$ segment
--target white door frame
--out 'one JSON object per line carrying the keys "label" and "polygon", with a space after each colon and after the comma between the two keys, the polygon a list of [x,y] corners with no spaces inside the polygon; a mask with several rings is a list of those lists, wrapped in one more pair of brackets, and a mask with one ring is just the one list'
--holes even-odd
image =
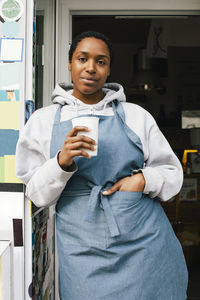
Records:
{"label": "white door frame", "polygon": [[55,64],[54,59],[54,45],[55,11],[55,0],[39,0],[37,1],[36,2],[36,9],[37,11],[41,11],[43,16],[44,16],[44,37],[43,58],[43,62],[44,66],[43,73],[43,106],[48,106],[51,102],[51,96],[54,85],[55,78],[54,77],[54,68]]}
{"label": "white door frame", "polygon": [[[200,0],[133,0],[130,3],[130,0],[100,0],[102,1],[94,0],[56,0],[56,37],[55,78],[56,82],[63,82],[70,81],[70,74],[68,70],[68,57],[69,43],[71,42],[72,32],[72,15],[133,15],[149,16],[162,15],[200,15]],[[114,6],[116,10],[112,10]]]}

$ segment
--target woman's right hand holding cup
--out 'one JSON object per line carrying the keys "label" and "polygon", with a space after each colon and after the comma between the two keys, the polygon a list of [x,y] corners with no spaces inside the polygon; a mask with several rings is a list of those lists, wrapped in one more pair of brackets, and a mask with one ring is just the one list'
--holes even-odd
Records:
{"label": "woman's right hand holding cup", "polygon": [[94,151],[95,149],[96,142],[91,138],[81,134],[82,135],[77,135],[78,132],[81,131],[89,132],[90,131],[87,127],[83,126],[76,126],[70,131],[66,137],[62,148],[58,155],[58,162],[61,168],[66,171],[73,164],[75,155],[76,156],[82,156],[90,159],[90,155],[82,148],[88,149]]}

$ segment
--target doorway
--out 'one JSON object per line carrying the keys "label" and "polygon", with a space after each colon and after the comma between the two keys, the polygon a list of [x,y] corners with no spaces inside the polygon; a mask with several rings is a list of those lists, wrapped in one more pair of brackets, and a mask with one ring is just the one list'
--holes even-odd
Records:
{"label": "doorway", "polygon": [[[200,36],[200,16],[134,16],[100,15],[72,15],[72,38],[83,31],[92,30],[102,32],[110,38],[113,44],[115,57],[110,76],[109,81],[120,83],[124,88],[127,97],[127,101],[135,103],[143,107],[152,114],[181,162],[184,150],[193,147],[190,142],[190,129],[182,129],[182,111],[200,111],[200,41],[198,37]],[[200,195],[199,191],[200,181],[200,174],[195,174],[185,175],[185,180],[189,179],[193,179],[197,182],[196,195],[195,200],[180,198],[180,195],[174,198],[169,202],[162,204],[165,211],[183,248],[189,272],[188,300],[195,300],[200,298],[200,291],[198,285],[200,277],[200,223],[199,219],[200,211]],[[148,77],[146,83],[135,81],[135,79],[142,67],[155,75],[156,81],[148,85]],[[140,62],[143,58],[143,64]]]}

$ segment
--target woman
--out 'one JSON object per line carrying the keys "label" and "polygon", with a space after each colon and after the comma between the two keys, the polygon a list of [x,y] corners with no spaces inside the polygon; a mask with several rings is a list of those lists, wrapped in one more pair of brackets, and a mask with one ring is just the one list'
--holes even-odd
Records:
{"label": "woman", "polygon": [[[126,103],[122,87],[118,84],[105,84],[110,72],[110,64],[112,60],[112,46],[105,36],[96,32],[85,32],[74,39],[69,52],[69,67],[72,77],[73,85],[60,84],[56,86],[52,97],[53,105],[38,110],[32,115],[21,134],[17,147],[17,174],[27,186],[26,195],[38,206],[48,206],[56,203],[56,217],[59,265],[60,300],[93,300],[97,299],[112,300],[186,300],[187,272],[181,247],[158,201],[166,201],[179,192],[182,182],[182,169],[178,160],[150,114],[142,108],[134,104]],[[80,116],[95,116],[99,118],[98,156],[90,157],[84,149],[94,150],[96,145],[94,140],[83,135],[76,135],[80,131],[89,131],[87,127],[77,127],[73,129],[71,119]]]}

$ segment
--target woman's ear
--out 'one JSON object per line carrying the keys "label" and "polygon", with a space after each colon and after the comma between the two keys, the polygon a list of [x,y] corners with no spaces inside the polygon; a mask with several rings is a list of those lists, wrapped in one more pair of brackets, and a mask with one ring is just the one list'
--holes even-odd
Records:
{"label": "woman's ear", "polygon": [[68,62],[68,69],[71,73],[71,62]]}

